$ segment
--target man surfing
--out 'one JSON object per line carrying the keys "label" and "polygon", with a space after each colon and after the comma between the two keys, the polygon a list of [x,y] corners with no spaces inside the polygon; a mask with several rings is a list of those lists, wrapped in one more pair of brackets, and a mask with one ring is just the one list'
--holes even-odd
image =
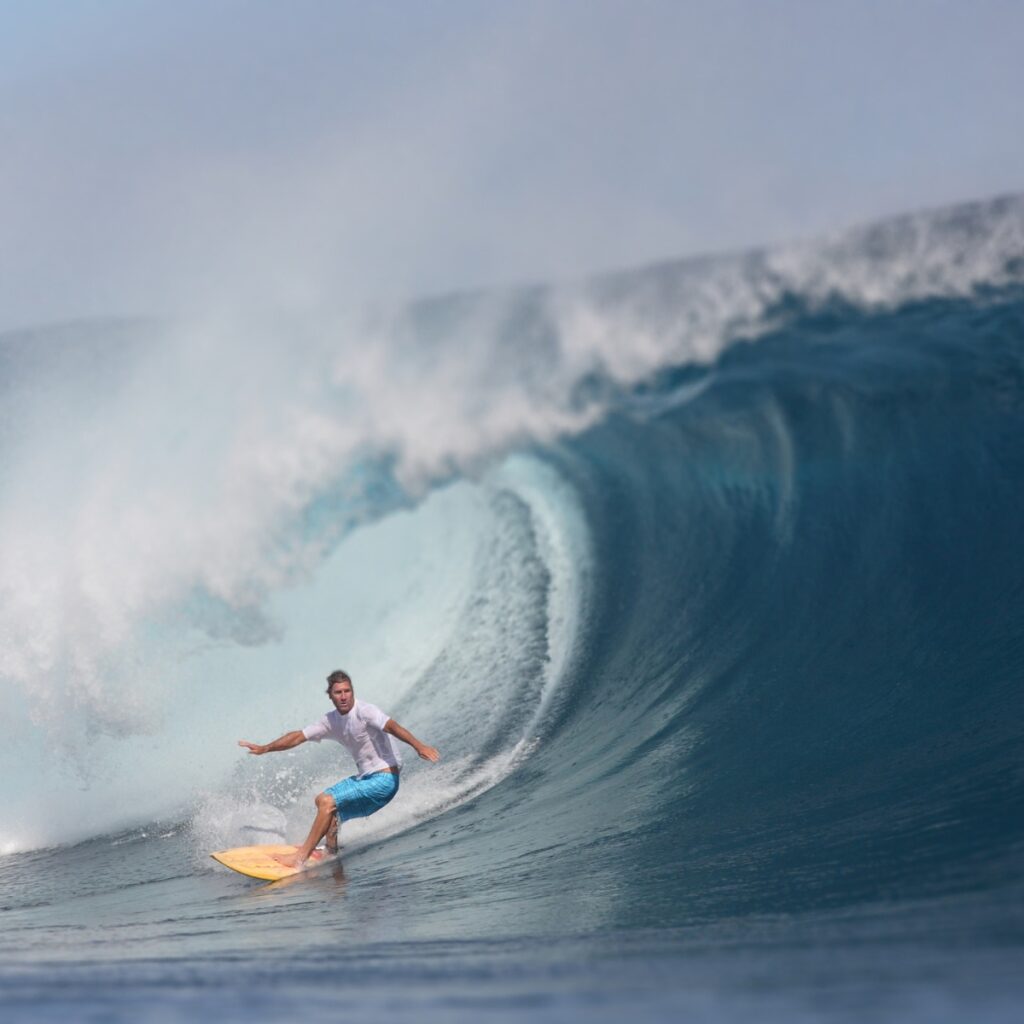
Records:
{"label": "man surfing", "polygon": [[356,700],[351,678],[344,671],[336,670],[327,677],[327,693],[334,707],[318,721],[300,730],[290,732],[263,746],[240,739],[239,744],[255,755],[290,749],[310,740],[318,742],[327,737],[345,746],[355,759],[358,774],[340,781],[315,797],[317,813],[307,838],[294,854],[273,856],[288,867],[301,869],[322,838],[327,837],[328,853],[337,852],[337,832],[340,822],[353,818],[369,816],[384,807],[398,792],[401,758],[391,736],[413,747],[421,758],[436,763],[440,755],[436,749],[423,743],[374,705]]}

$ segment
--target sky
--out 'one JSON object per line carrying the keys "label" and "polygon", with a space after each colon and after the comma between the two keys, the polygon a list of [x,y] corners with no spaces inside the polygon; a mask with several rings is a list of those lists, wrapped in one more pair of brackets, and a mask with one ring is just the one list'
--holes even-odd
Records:
{"label": "sky", "polygon": [[747,0],[447,0],[241,2],[237,0],[39,0],[0,0],[0,331],[88,317],[323,308],[473,288],[570,279],[664,259],[805,237],[893,213],[1024,190],[1024,4],[1010,0]]}

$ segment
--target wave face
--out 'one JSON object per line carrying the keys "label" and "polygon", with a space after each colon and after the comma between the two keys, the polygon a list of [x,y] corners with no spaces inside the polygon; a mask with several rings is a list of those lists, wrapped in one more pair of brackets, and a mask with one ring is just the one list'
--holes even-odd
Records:
{"label": "wave face", "polygon": [[4,691],[2,848],[11,851],[94,838],[162,817],[187,821],[195,849],[299,833],[308,819],[310,794],[341,771],[328,750],[239,762],[235,738],[267,739],[321,714],[320,678],[342,663],[359,689],[446,753],[442,767],[410,771],[392,811],[349,827],[352,854],[381,870],[413,857],[432,884],[416,890],[418,934],[507,934],[678,926],[733,917],[1018,891],[1024,832],[1024,696],[1024,545],[1024,200],[1005,199],[893,221],[812,245],[655,267],[573,287],[455,298],[331,322],[83,325],[2,339],[4,389],[0,680]]}
{"label": "wave face", "polygon": [[1024,550],[1019,540],[1024,493],[1024,294],[1014,289],[979,299],[929,299],[869,313],[838,301],[809,310],[794,299],[780,328],[731,349],[710,370],[667,373],[601,426],[567,447],[562,466],[584,497],[597,553],[599,599],[587,661],[555,735],[573,737],[573,767],[561,777],[558,740],[544,745],[567,804],[576,785],[598,799],[613,833],[590,856],[610,870],[630,863],[636,897],[619,905],[629,922],[647,924],[930,896],[1012,885],[1019,877],[1024,824],[1022,693]]}

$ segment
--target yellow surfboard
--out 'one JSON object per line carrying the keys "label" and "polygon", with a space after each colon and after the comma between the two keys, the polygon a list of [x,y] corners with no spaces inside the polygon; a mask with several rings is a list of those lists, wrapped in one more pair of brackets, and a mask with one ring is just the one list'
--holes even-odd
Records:
{"label": "yellow surfboard", "polygon": [[293,845],[257,845],[226,850],[212,853],[211,857],[223,865],[243,875],[262,880],[275,881],[295,875],[315,865],[329,859],[322,851],[315,850],[303,869],[294,869],[286,866],[274,859],[274,854],[282,855],[295,852],[297,847]]}

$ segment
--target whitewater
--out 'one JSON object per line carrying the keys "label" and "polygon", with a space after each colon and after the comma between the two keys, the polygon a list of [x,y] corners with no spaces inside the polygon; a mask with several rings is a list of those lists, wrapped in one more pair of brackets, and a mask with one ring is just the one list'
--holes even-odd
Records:
{"label": "whitewater", "polygon": [[[912,214],[786,246],[664,263],[584,280],[346,311],[79,322],[0,335],[0,1013],[22,1020],[284,1019],[384,1012],[399,1020],[843,1019],[1012,1020],[1020,1007],[1024,945],[1024,547],[1024,197],[1011,196]],[[407,761],[398,798],[376,817],[344,825],[342,863],[272,887],[230,874],[207,858],[214,848],[303,838],[317,792],[349,772],[338,748],[245,758],[235,740],[267,741],[324,713],[323,676],[340,666],[358,691],[443,752],[437,767]]]}

